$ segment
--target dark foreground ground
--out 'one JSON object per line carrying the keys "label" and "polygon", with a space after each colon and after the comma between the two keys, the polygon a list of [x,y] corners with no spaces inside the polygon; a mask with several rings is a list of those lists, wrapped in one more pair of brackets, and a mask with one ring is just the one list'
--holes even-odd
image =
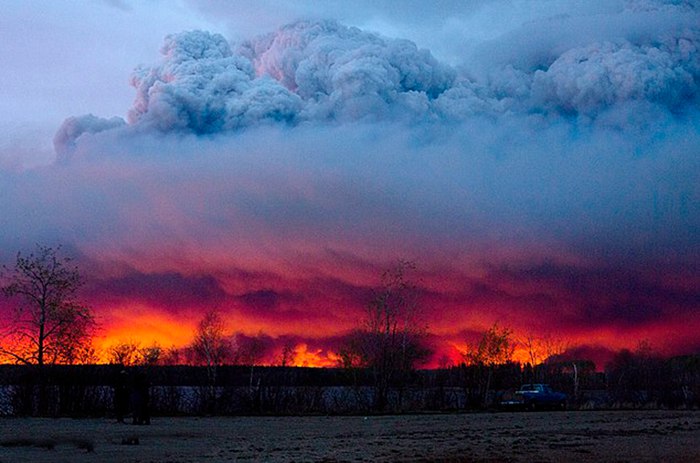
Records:
{"label": "dark foreground ground", "polygon": [[150,426],[122,425],[106,419],[62,419],[0,418],[0,463],[38,462],[93,462],[97,463],[194,462],[434,462],[700,462],[700,411],[590,411],[585,412],[551,412],[353,417],[272,417],[156,418]]}

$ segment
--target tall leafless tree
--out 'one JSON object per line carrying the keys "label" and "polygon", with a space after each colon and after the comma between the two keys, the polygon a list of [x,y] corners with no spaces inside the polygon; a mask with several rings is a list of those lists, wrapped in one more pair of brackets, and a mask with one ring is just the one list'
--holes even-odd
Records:
{"label": "tall leafless tree", "polygon": [[[527,353],[529,362],[533,372],[534,378],[537,382],[547,382],[549,373],[546,365],[553,362],[560,363],[562,354],[570,347],[565,339],[551,334],[547,334],[539,336],[529,333],[519,342]],[[573,365],[574,371],[577,366]]]}
{"label": "tall leafless tree", "polygon": [[292,366],[296,355],[296,351],[294,345],[289,341],[283,345],[279,363],[281,367],[285,367]]}
{"label": "tall leafless tree", "polygon": [[225,328],[223,320],[217,311],[212,310],[207,312],[199,322],[197,326],[191,346],[191,351],[193,355],[195,363],[206,367],[207,377],[207,386],[204,391],[204,395],[203,402],[209,413],[214,410],[216,399],[216,394],[217,368],[230,359],[232,351],[232,347],[228,338],[225,334]]}
{"label": "tall leafless tree", "polygon": [[218,312],[213,310],[207,312],[199,322],[191,346],[195,362],[210,369],[221,365],[230,359],[232,346],[228,338],[225,334],[225,328],[223,320]]}
{"label": "tall leafless tree", "polygon": [[55,248],[37,245],[36,251],[25,257],[21,253],[17,254],[15,265],[11,268],[4,267],[2,293],[14,302],[9,329],[4,333],[0,348],[0,356],[18,363],[37,366],[38,396],[38,413],[42,415],[48,412],[48,394],[46,383],[45,365],[61,363],[68,364],[90,359],[94,353],[91,344],[91,335],[95,324],[90,308],[78,301],[77,293],[82,284],[82,279],[77,268],[68,257],[59,257],[60,248]]}
{"label": "tall leafless tree", "polygon": [[381,285],[367,306],[364,319],[361,326],[348,337],[348,343],[340,352],[341,362],[347,367],[369,367],[373,374],[376,392],[375,407],[380,410],[386,407],[390,387],[397,386],[400,392],[407,375],[413,370],[420,361],[425,359],[429,353],[425,343],[426,328],[422,321],[423,316],[417,285],[409,276],[416,268],[415,264],[409,261],[399,260],[396,264],[382,274]]}
{"label": "tall leafless tree", "polygon": [[260,330],[255,336],[246,336],[242,333],[237,333],[233,339],[233,364],[248,366],[250,368],[249,377],[249,396],[252,406],[259,409],[261,398],[261,388],[262,376],[255,377],[255,366],[260,364],[264,354],[266,341],[267,336]]}
{"label": "tall leafless tree", "polygon": [[45,364],[66,363],[76,363],[84,356],[89,354],[94,320],[90,308],[78,300],[77,293],[83,282],[79,271],[70,258],[58,256],[60,249],[38,245],[35,252],[25,256],[18,252],[14,268],[4,267],[5,279],[2,289],[4,295],[16,301],[11,326],[3,341],[0,352],[16,362],[26,364],[35,364],[42,368]]}

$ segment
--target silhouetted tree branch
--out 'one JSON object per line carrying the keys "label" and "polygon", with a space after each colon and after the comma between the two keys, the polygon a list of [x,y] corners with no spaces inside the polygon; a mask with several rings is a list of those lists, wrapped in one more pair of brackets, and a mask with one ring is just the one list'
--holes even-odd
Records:
{"label": "silhouetted tree branch", "polygon": [[420,361],[425,359],[429,353],[425,343],[426,328],[422,323],[422,309],[419,302],[417,287],[408,274],[416,269],[414,262],[400,260],[392,267],[382,274],[381,285],[366,308],[365,317],[360,328],[351,333],[346,344],[340,352],[341,363],[347,368],[367,367],[372,371],[376,390],[375,405],[379,411],[387,406],[387,395],[390,387],[395,386],[401,387],[406,380],[408,375]]}
{"label": "silhouetted tree branch", "polygon": [[59,248],[37,246],[36,252],[26,257],[18,253],[14,267],[10,269],[4,266],[6,282],[2,288],[4,295],[15,300],[17,304],[14,309],[12,326],[4,340],[2,352],[17,362],[38,365],[61,363],[78,363],[83,359],[90,356],[90,344],[94,321],[90,308],[79,302],[76,293],[83,283],[77,267],[71,266],[71,259],[58,257]]}
{"label": "silhouetted tree branch", "polygon": [[488,397],[494,370],[496,366],[506,364],[511,361],[515,346],[512,336],[512,330],[505,328],[500,328],[497,323],[484,332],[478,343],[474,345],[469,345],[464,355],[467,364],[486,368],[486,378],[483,390],[482,400],[484,406],[488,406]]}

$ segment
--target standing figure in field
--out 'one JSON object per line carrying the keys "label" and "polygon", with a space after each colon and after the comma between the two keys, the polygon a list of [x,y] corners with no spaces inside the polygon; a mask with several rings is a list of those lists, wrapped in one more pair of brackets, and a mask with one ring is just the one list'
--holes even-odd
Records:
{"label": "standing figure in field", "polygon": [[129,399],[128,382],[127,371],[122,369],[118,374],[114,386],[114,394],[113,398],[114,402],[114,408],[117,422],[124,423],[124,418],[128,411]]}
{"label": "standing figure in field", "polygon": [[131,399],[132,397],[133,424],[143,425],[144,424],[150,424],[149,401],[150,399],[148,379],[146,373],[142,371],[138,371],[135,375],[133,385]]}

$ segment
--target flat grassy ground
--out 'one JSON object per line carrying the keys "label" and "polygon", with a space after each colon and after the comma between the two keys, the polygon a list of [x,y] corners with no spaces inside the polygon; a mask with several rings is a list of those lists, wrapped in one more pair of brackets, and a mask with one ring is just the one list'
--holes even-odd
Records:
{"label": "flat grassy ground", "polygon": [[37,462],[91,462],[100,463],[123,462],[321,462],[533,462],[700,462],[700,411],[588,411],[584,412],[540,412],[351,417],[264,417],[154,418],[151,426],[135,426],[104,419],[62,419],[0,418],[0,463]]}

